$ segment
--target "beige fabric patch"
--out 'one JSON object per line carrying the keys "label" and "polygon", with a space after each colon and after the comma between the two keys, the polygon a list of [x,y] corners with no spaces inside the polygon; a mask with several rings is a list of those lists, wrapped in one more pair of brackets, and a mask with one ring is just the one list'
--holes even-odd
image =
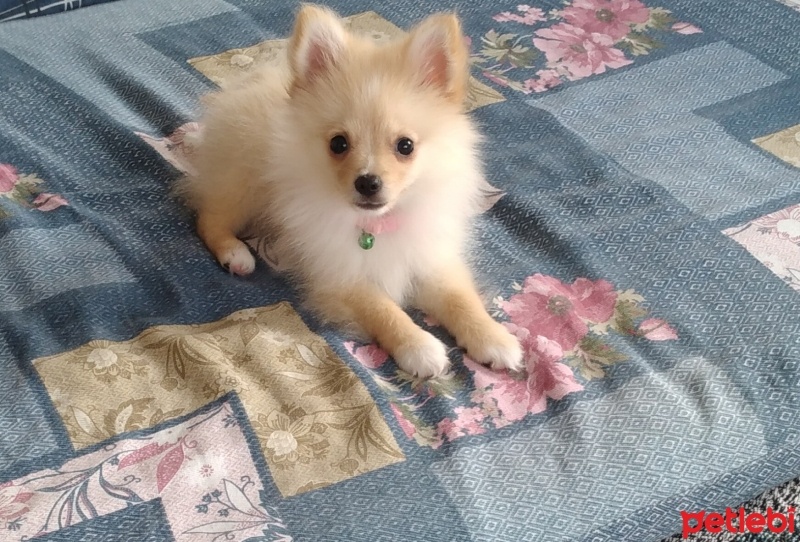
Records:
{"label": "beige fabric patch", "polygon": [[784,161],[796,167],[800,168],[800,124],[779,131],[762,137],[754,139],[753,143]]}
{"label": "beige fabric patch", "polygon": [[131,340],[119,342],[95,340],[69,352],[35,360],[34,365],[55,404],[75,448],[81,449],[125,432],[151,427],[165,420],[186,414],[231,391],[237,392],[250,419],[276,485],[284,496],[296,495],[401,461],[405,459],[371,395],[352,370],[334,353],[321,336],[312,333],[289,303],[283,302],[268,307],[242,310],[216,322],[199,325],[168,325],[152,327]]}

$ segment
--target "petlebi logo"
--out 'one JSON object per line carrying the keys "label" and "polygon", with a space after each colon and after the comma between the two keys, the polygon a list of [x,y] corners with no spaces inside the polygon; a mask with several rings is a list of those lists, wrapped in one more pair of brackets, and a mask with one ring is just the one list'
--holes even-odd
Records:
{"label": "petlebi logo", "polygon": [[759,534],[766,531],[775,534],[787,533],[794,534],[796,529],[795,514],[795,507],[789,507],[785,513],[773,510],[770,506],[766,509],[766,513],[754,512],[747,512],[742,506],[737,510],[728,507],[724,514],[702,510],[695,512],[681,511],[682,525],[682,538],[686,538],[691,534],[705,531],[714,534],[720,533],[724,530],[730,533],[740,533]]}

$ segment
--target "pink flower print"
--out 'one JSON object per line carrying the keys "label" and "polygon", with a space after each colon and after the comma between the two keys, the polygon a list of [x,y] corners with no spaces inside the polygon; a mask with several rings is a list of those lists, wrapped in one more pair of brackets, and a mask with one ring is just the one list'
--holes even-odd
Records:
{"label": "pink flower print", "polygon": [[588,33],[595,33],[609,36],[614,43],[626,36],[631,30],[631,25],[644,23],[649,20],[650,11],[640,0],[574,0],[571,5],[562,11],[562,16],[566,22],[582,29]]}
{"label": "pink flower print", "polygon": [[217,456],[200,454],[186,462],[185,472],[189,483],[198,488],[204,491],[209,491],[217,487],[221,480],[226,476],[228,469],[223,456]]}
{"label": "pink flower print", "polygon": [[768,233],[776,234],[780,239],[789,240],[793,242],[800,241],[800,204],[797,204],[753,220],[753,224],[761,228]]}
{"label": "pink flower print", "polygon": [[[508,425],[513,422],[507,419],[504,414],[500,411],[496,398],[492,396],[492,389],[479,387],[470,394],[470,399],[473,404],[477,405],[484,414],[486,419],[490,421],[497,429]],[[470,361],[475,368],[477,365]],[[523,412],[521,416],[525,416]]]}
{"label": "pink flower print", "polygon": [[9,523],[28,512],[29,508],[26,504],[33,495],[33,492],[26,491],[24,487],[15,485],[11,481],[0,485],[0,530],[7,531]]}
{"label": "pink flower print", "polygon": [[34,199],[33,204],[38,211],[51,211],[59,207],[68,205],[67,200],[60,195],[48,193],[41,193]]}
{"label": "pink flower print", "polygon": [[376,369],[383,365],[388,360],[388,354],[376,344],[370,344],[361,346],[357,346],[351,341],[344,342],[344,344],[349,353],[364,366],[370,369]]}
{"label": "pink flower print", "polygon": [[501,416],[501,414],[497,407],[496,400],[488,394],[485,388],[479,387],[470,394],[470,400],[473,404],[478,405],[487,418],[496,418]]}
{"label": "pink flower print", "polygon": [[672,25],[671,29],[676,32],[680,34],[687,35],[695,34],[704,32],[696,26],[689,23],[683,22],[677,22]]}
{"label": "pink flower print", "polygon": [[509,85],[508,81],[505,78],[499,77],[488,71],[482,71],[482,75],[491,81],[499,85],[504,87],[508,87]]}
{"label": "pink flower print", "polygon": [[520,329],[517,334],[526,352],[526,358],[528,370],[528,391],[529,395],[528,408],[529,412],[534,413],[543,412],[546,408],[546,399],[549,397],[556,400],[560,400],[568,394],[584,390],[583,386],[576,381],[572,369],[561,362],[564,354],[559,344],[544,337],[540,336],[533,337],[527,330]]}
{"label": "pink flower print", "polygon": [[541,335],[558,343],[565,352],[574,348],[589,331],[585,320],[598,323],[605,322],[613,316],[617,295],[610,283],[604,280],[592,281],[582,278],[577,279],[572,285],[566,285],[557,279],[539,273],[525,279],[522,292],[513,296],[500,307],[510,316],[512,332],[518,327],[524,328],[537,335]]}
{"label": "pink flower print", "polygon": [[523,419],[528,411],[527,379],[518,380],[506,372],[494,371],[471,360],[468,356],[464,356],[463,361],[466,367],[473,372],[474,385],[482,394],[484,403],[491,401],[495,404],[499,416],[509,423]]}
{"label": "pink flower print", "polygon": [[465,434],[470,435],[476,435],[484,433],[486,429],[481,425],[486,416],[483,411],[478,407],[465,407],[461,406],[454,409],[454,412],[457,416],[454,422],[455,426]]}
{"label": "pink flower print", "polygon": [[389,404],[401,428],[405,434],[409,439],[413,438],[416,432],[415,426],[405,417],[400,409],[394,404]]}
{"label": "pink flower print", "polygon": [[512,12],[503,12],[492,17],[496,22],[516,22],[528,25],[533,25],[538,22],[546,20],[545,14],[543,10],[539,8],[534,8],[527,5],[518,5],[517,8],[521,15],[510,13]]}
{"label": "pink flower print", "polygon": [[511,422],[513,421],[503,417],[497,417],[499,418],[494,418],[492,421],[496,429],[497,428],[502,428],[507,426],[514,422]]}
{"label": "pink flower print", "polygon": [[0,163],[0,193],[7,193],[13,190],[19,180],[18,171],[15,167],[10,164],[6,164]]}
{"label": "pink flower print", "polygon": [[638,331],[644,338],[654,341],[659,341],[674,340],[678,338],[677,332],[664,320],[653,318],[644,320],[639,326]]}
{"label": "pink flower print", "polygon": [[483,388],[484,402],[486,397],[493,398],[501,415],[495,426],[501,427],[511,422],[520,420],[530,413],[539,413],[545,410],[547,397],[560,400],[567,394],[583,390],[583,386],[577,382],[571,369],[560,361],[563,357],[563,351],[558,343],[541,336],[534,336],[525,329],[519,328],[514,331],[524,347],[527,370],[527,377],[519,380],[506,373],[494,371],[476,363],[465,356],[464,363],[472,371],[476,388]]}
{"label": "pink flower print", "polygon": [[440,437],[450,439],[448,440],[453,440],[463,435],[455,425],[454,421],[449,418],[443,418],[437,425],[437,433]]}
{"label": "pink flower print", "polygon": [[540,93],[555,87],[562,83],[561,75],[556,69],[544,69],[537,72],[537,78],[532,78],[523,82],[523,92],[528,93],[533,92]]}
{"label": "pink flower print", "polygon": [[571,285],[572,295],[571,300],[576,312],[580,317],[595,323],[607,322],[613,316],[617,298],[617,294],[612,284],[605,280],[591,281],[585,278],[579,278]]}
{"label": "pink flower print", "polygon": [[538,37],[533,39],[534,45],[545,54],[547,60],[550,65],[560,65],[567,69],[569,80],[577,80],[595,74],[604,73],[607,68],[618,68],[631,64],[631,60],[627,59],[622,51],[613,47],[615,41],[609,36],[601,33],[589,32],[577,26],[561,23],[548,28],[539,29],[535,33]]}
{"label": "pink flower print", "polygon": [[484,433],[487,430],[481,425],[486,416],[479,407],[465,407],[461,406],[454,409],[456,415],[455,419],[446,418],[440,421],[437,425],[437,432],[440,437],[445,438],[452,441],[462,436],[469,435],[476,435]]}

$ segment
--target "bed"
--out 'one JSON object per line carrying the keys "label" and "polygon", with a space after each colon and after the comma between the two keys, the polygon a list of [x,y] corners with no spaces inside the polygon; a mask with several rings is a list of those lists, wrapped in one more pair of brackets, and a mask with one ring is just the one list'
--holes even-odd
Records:
{"label": "bed", "polygon": [[[532,332],[523,375],[490,372],[464,356],[435,322],[416,312],[413,318],[450,345],[454,371],[428,383],[405,375],[377,345],[360,343],[314,320],[271,258],[267,241],[248,239],[260,262],[249,278],[230,276],[210,256],[194,233],[191,215],[169,193],[182,174],[191,173],[200,97],[221,82],[281,55],[297,4],[290,0],[120,0],[87,5],[69,2],[39,18],[29,2],[0,1],[0,114],[0,540],[353,541],[660,541],[684,530],[681,512],[724,511],[800,475],[800,22],[798,0],[594,0],[468,3],[331,0],[351,28],[385,41],[431,12],[457,7],[471,45],[472,75],[467,106],[487,137],[484,148],[488,183],[473,256],[493,316]],[[790,485],[777,509],[798,500]]]}

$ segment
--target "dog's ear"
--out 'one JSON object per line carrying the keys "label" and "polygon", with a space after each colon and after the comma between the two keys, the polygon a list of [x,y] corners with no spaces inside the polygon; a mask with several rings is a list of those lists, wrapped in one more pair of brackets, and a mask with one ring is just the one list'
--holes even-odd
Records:
{"label": "dog's ear", "polygon": [[406,53],[412,70],[422,85],[434,87],[446,97],[456,103],[463,104],[466,96],[469,77],[469,54],[467,44],[462,32],[460,22],[454,13],[432,15],[411,30],[408,38]]}
{"label": "dog's ear", "polygon": [[332,11],[326,8],[310,4],[303,4],[296,18],[294,29],[288,45],[288,52],[289,64],[296,84],[302,86],[313,81],[324,74],[339,62],[345,51],[347,35],[340,18]]}

